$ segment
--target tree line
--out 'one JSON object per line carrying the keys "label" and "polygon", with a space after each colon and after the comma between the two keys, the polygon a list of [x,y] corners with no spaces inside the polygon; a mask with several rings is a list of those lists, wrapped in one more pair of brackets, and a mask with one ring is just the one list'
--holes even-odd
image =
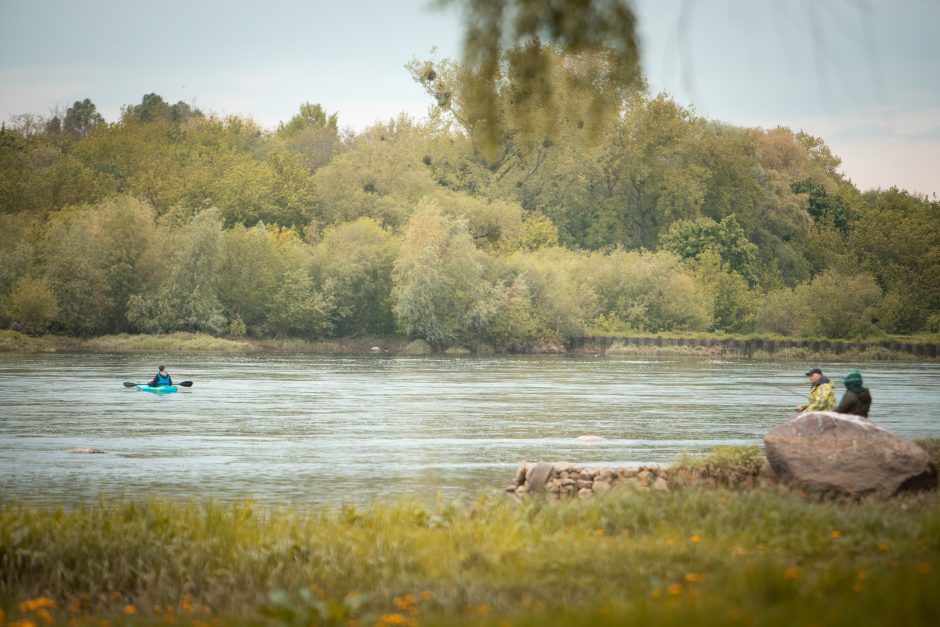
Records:
{"label": "tree line", "polygon": [[423,339],[438,348],[457,346],[520,350],[589,333],[714,331],[842,338],[940,331],[940,203],[895,188],[861,192],[838,171],[840,161],[819,138],[785,128],[741,128],[700,117],[663,94],[650,94],[642,83],[582,98],[583,86],[606,69],[603,57],[543,52],[550,101],[523,92],[510,74],[497,76],[488,104],[500,123],[477,113],[459,64],[451,61],[413,61],[408,69],[428,93],[433,108],[427,122],[400,117],[358,132],[340,130],[338,116],[308,102],[276,130],[264,130],[248,117],[207,115],[186,103],[170,104],[154,93],[123,109],[119,121],[107,123],[88,99],[54,115],[16,115],[0,129],[0,313],[4,325],[83,336],[122,332],[203,331],[221,335],[326,337],[397,333]]}

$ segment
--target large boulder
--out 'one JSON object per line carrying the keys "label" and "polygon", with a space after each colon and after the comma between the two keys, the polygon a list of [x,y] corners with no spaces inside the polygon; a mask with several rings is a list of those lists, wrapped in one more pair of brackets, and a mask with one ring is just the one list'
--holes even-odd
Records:
{"label": "large boulder", "polygon": [[764,437],[767,458],[775,478],[808,491],[855,496],[870,494],[894,495],[904,491],[936,488],[938,479],[936,467],[925,450],[911,442],[856,416],[831,412],[806,412],[776,427]]}

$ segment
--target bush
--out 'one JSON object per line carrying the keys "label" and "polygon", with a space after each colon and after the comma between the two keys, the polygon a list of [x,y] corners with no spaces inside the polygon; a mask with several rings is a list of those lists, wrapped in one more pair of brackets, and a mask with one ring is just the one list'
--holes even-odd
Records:
{"label": "bush", "polygon": [[58,305],[55,295],[44,280],[25,276],[16,280],[12,286],[8,305],[10,318],[21,325],[23,330],[27,332],[38,333],[44,332],[58,313]]}
{"label": "bush", "polygon": [[802,336],[822,336],[832,338],[844,338],[867,337],[875,331],[874,321],[882,293],[873,276],[869,274],[845,275],[833,270],[829,270],[814,278],[810,283],[797,286],[794,291],[794,299],[803,313],[798,330]]}

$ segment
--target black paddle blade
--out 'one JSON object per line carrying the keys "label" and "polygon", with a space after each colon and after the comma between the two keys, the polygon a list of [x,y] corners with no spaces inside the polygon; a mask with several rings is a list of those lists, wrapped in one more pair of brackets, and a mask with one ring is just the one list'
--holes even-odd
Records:
{"label": "black paddle blade", "polygon": [[192,387],[193,383],[193,381],[184,381],[182,382],[174,385],[177,385],[183,387]]}
{"label": "black paddle blade", "polygon": [[127,388],[131,388],[136,386],[136,384],[131,382],[123,382],[123,386]]}

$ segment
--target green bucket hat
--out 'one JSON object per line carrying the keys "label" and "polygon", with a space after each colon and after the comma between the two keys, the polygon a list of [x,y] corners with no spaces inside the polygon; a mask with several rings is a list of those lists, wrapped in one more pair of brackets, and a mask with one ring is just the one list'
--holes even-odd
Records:
{"label": "green bucket hat", "polygon": [[860,372],[856,370],[854,370],[845,375],[843,381],[847,389],[858,389],[862,387],[862,376]]}

